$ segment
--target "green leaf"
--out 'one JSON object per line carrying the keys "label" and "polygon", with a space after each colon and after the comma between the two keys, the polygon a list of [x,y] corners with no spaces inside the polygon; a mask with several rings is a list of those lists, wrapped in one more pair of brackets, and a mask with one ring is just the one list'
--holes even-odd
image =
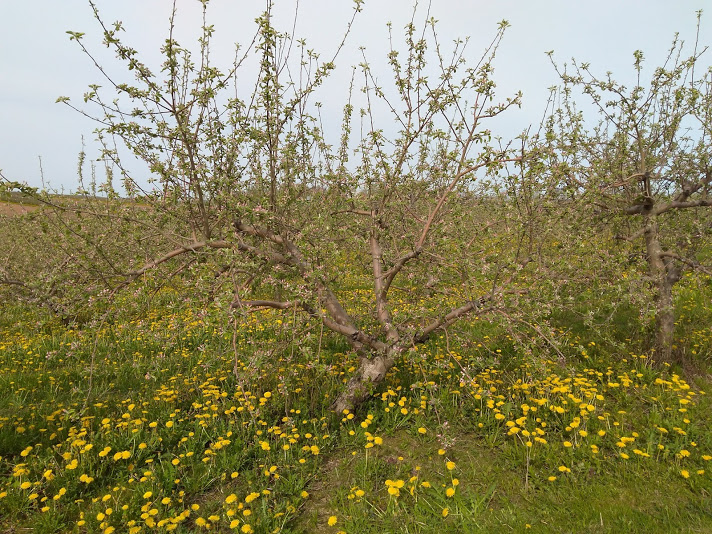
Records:
{"label": "green leaf", "polygon": [[75,40],[79,41],[85,34],[83,32],[67,31],[65,32],[70,35],[70,41]]}

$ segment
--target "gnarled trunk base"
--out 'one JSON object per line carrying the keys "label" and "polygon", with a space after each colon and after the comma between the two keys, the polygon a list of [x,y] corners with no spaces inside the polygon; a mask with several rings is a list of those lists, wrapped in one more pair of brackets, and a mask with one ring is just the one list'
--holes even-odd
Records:
{"label": "gnarled trunk base", "polygon": [[344,390],[329,408],[336,413],[340,413],[346,410],[352,410],[370,397],[375,387],[382,382],[388,371],[394,366],[394,360],[392,356],[378,354],[370,358],[361,358],[361,362],[359,367],[355,374],[349,379]]}

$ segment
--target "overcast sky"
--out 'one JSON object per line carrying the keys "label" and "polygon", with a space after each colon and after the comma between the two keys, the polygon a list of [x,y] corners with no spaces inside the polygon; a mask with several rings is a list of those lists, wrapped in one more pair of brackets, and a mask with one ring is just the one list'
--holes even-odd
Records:
{"label": "overcast sky", "polygon": [[[522,89],[525,101],[521,110],[513,110],[497,131],[513,137],[530,124],[540,122],[549,88],[558,81],[545,51],[554,50],[554,58],[561,63],[572,58],[589,62],[597,73],[613,72],[620,81],[632,80],[632,51],[642,49],[651,68],[661,63],[676,31],[692,45],[696,29],[696,11],[710,4],[709,0],[453,0],[432,0],[431,15],[439,21],[440,41],[470,36],[468,56],[476,60],[495,34],[498,22],[506,18],[510,23],[494,68],[499,94],[504,97]],[[96,158],[96,144],[92,143],[95,123],[55,101],[58,96],[69,96],[78,104],[89,83],[103,83],[100,74],[75,43],[70,42],[66,30],[86,32],[85,44],[97,51],[103,62],[112,63],[112,56],[102,50],[100,29],[86,0],[0,0],[0,168],[8,179],[40,186],[40,155],[45,179],[54,189],[76,190],[76,161],[84,134],[88,157]],[[388,46],[386,22],[391,21],[396,34],[411,18],[412,0],[366,0],[362,13],[357,18],[346,47],[338,59],[336,77],[319,99],[331,104],[325,110],[337,126],[345,95],[345,84],[350,75],[349,66],[362,60],[357,49],[362,45],[377,74],[388,76],[387,70],[381,68]],[[120,20],[124,22],[126,43],[147,54],[149,65],[158,65],[158,50],[166,36],[172,0],[96,0],[105,21]],[[234,42],[248,44],[254,33],[254,20],[265,7],[260,0],[211,0],[208,12],[209,22],[215,25],[216,35],[212,52],[217,64],[227,66],[234,55]],[[301,0],[295,34],[306,39],[311,47],[329,57],[339,43],[352,9],[351,0]],[[195,38],[200,26],[200,3],[196,0],[178,0],[178,40],[185,45]],[[291,31],[295,0],[276,0],[277,26]],[[704,45],[712,44],[712,11],[703,14],[700,42]],[[421,8],[428,0],[420,0]]]}

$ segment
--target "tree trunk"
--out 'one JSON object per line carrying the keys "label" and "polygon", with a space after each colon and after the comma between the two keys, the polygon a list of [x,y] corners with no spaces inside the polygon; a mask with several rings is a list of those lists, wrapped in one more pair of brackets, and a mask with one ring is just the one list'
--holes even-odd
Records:
{"label": "tree trunk", "polygon": [[658,288],[658,298],[656,304],[656,338],[655,345],[656,355],[655,359],[660,362],[672,362],[672,348],[674,337],[674,328],[675,318],[672,299],[672,285],[666,282],[664,276],[662,282]]}
{"label": "tree trunk", "polygon": [[374,388],[383,381],[387,373],[393,366],[395,362],[393,357],[389,355],[378,354],[371,357],[362,357],[359,368],[353,376],[348,381],[344,390],[329,408],[336,413],[341,413],[345,410],[352,410],[367,399],[373,392]]}
{"label": "tree trunk", "polygon": [[658,236],[657,224],[653,222],[648,222],[645,229],[645,240],[649,273],[656,289],[655,300],[656,311],[655,318],[655,348],[654,359],[659,363],[672,362],[672,349],[674,338],[675,315],[672,294],[673,285],[679,280],[679,272],[675,267],[671,260],[667,261],[663,256],[663,251]]}

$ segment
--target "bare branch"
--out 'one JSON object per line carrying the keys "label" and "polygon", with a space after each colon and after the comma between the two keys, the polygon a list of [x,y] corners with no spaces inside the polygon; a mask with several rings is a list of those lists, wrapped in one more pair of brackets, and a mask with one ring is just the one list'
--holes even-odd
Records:
{"label": "bare branch", "polygon": [[712,184],[712,171],[707,171],[702,179],[692,185],[688,187],[683,187],[682,191],[678,195],[675,199],[675,202],[685,202],[692,195],[697,192],[704,187]]}
{"label": "bare branch", "polygon": [[644,235],[645,231],[645,228],[640,229],[640,230],[629,236],[626,236],[621,234],[617,234],[615,237],[617,239],[630,242],[635,242]]}
{"label": "bare branch", "polygon": [[661,257],[665,257],[673,259],[682,263],[697,271],[702,272],[708,275],[712,276],[712,270],[709,268],[692,259],[682,257],[675,253],[665,251],[660,254]]}
{"label": "bare branch", "polygon": [[422,248],[429,231],[436,217],[450,194],[463,177],[491,164],[500,163],[522,161],[520,156],[515,158],[507,158],[491,162],[485,162],[467,167],[461,170],[457,174],[440,197],[435,207],[430,213],[415,247],[416,250]]}
{"label": "bare branch", "polygon": [[[324,306],[331,317],[339,326],[346,327],[350,333],[344,335],[351,336],[356,330],[353,320],[345,310],[333,292],[322,278],[317,274],[296,245],[290,241],[268,230],[237,221],[233,224],[239,232],[263,239],[282,246],[288,251],[289,257],[270,251],[261,251],[244,243],[240,243],[240,248],[269,258],[280,263],[296,267],[303,279],[314,286],[320,301]],[[326,326],[333,330],[327,323],[327,318],[322,318]]]}
{"label": "bare branch", "polygon": [[654,215],[659,215],[673,209],[683,209],[701,207],[708,207],[712,206],[712,199],[702,199],[694,201],[674,201],[656,206],[651,212]]}
{"label": "bare branch", "polygon": [[1,278],[3,279],[0,279],[0,284],[8,285],[12,285],[22,287],[28,287],[26,286],[28,285],[21,281],[12,279],[5,278]]}
{"label": "bare branch", "polygon": [[519,322],[529,327],[535,331],[541,338],[545,340],[554,351],[558,354],[560,363],[564,363],[566,360],[566,358],[557,345],[553,340],[542,332],[540,328],[533,324],[521,318],[511,316],[502,310],[497,309],[496,312],[502,315],[511,321]]}
{"label": "bare branch", "polygon": [[406,264],[410,260],[418,257],[421,253],[423,249],[419,248],[399,258],[389,270],[385,273],[383,275],[384,280],[382,290],[383,294],[386,295],[392,283],[396,276]]}
{"label": "bare branch", "polygon": [[304,302],[298,301],[275,301],[265,300],[243,301],[234,300],[230,307],[234,308],[244,306],[258,308],[268,308],[284,310],[294,307],[298,307],[305,311],[309,315],[322,321],[324,325],[329,329],[344,336],[356,347],[367,346],[371,349],[380,352],[385,352],[390,348],[387,344],[372,338],[361,331],[352,326],[344,325],[330,318]]}
{"label": "bare branch", "polygon": [[256,237],[259,237],[270,241],[276,244],[284,245],[284,241],[281,236],[278,235],[265,229],[242,223],[241,221],[235,221],[234,225],[237,230],[242,233]]}
{"label": "bare branch", "polygon": [[[288,309],[297,306],[301,306],[300,301],[290,301],[282,302],[278,301],[260,300],[256,300],[252,301],[240,301],[244,306],[256,308],[270,308],[282,310]],[[235,300],[231,305],[232,308],[239,307],[239,303]]]}
{"label": "bare branch", "polygon": [[346,210],[342,210],[333,212],[329,215],[335,216],[333,215],[346,214],[354,214],[363,216],[372,217],[373,216],[373,212],[362,210],[353,209],[350,209]]}
{"label": "bare branch", "polygon": [[148,271],[176,257],[189,252],[196,252],[202,249],[207,248],[219,249],[224,248],[234,248],[234,245],[224,240],[216,240],[218,241],[202,242],[198,242],[183,246],[168,253],[161,257],[146,264],[143,268],[124,274],[128,277],[132,279],[136,278],[144,274]]}
{"label": "bare branch", "polygon": [[[635,173],[625,179],[615,183],[602,186],[600,191],[604,191],[607,189],[611,189],[625,186],[625,185],[629,184],[632,180],[637,179],[644,177],[646,173]],[[583,184],[577,180],[579,186],[583,186]]]}
{"label": "bare branch", "polygon": [[483,305],[491,299],[491,296],[483,296],[478,299],[471,301],[460,307],[455,309],[438,319],[432,322],[424,328],[422,332],[414,336],[413,342],[419,344],[427,341],[433,332],[447,327],[462,317],[476,310],[481,310]]}

